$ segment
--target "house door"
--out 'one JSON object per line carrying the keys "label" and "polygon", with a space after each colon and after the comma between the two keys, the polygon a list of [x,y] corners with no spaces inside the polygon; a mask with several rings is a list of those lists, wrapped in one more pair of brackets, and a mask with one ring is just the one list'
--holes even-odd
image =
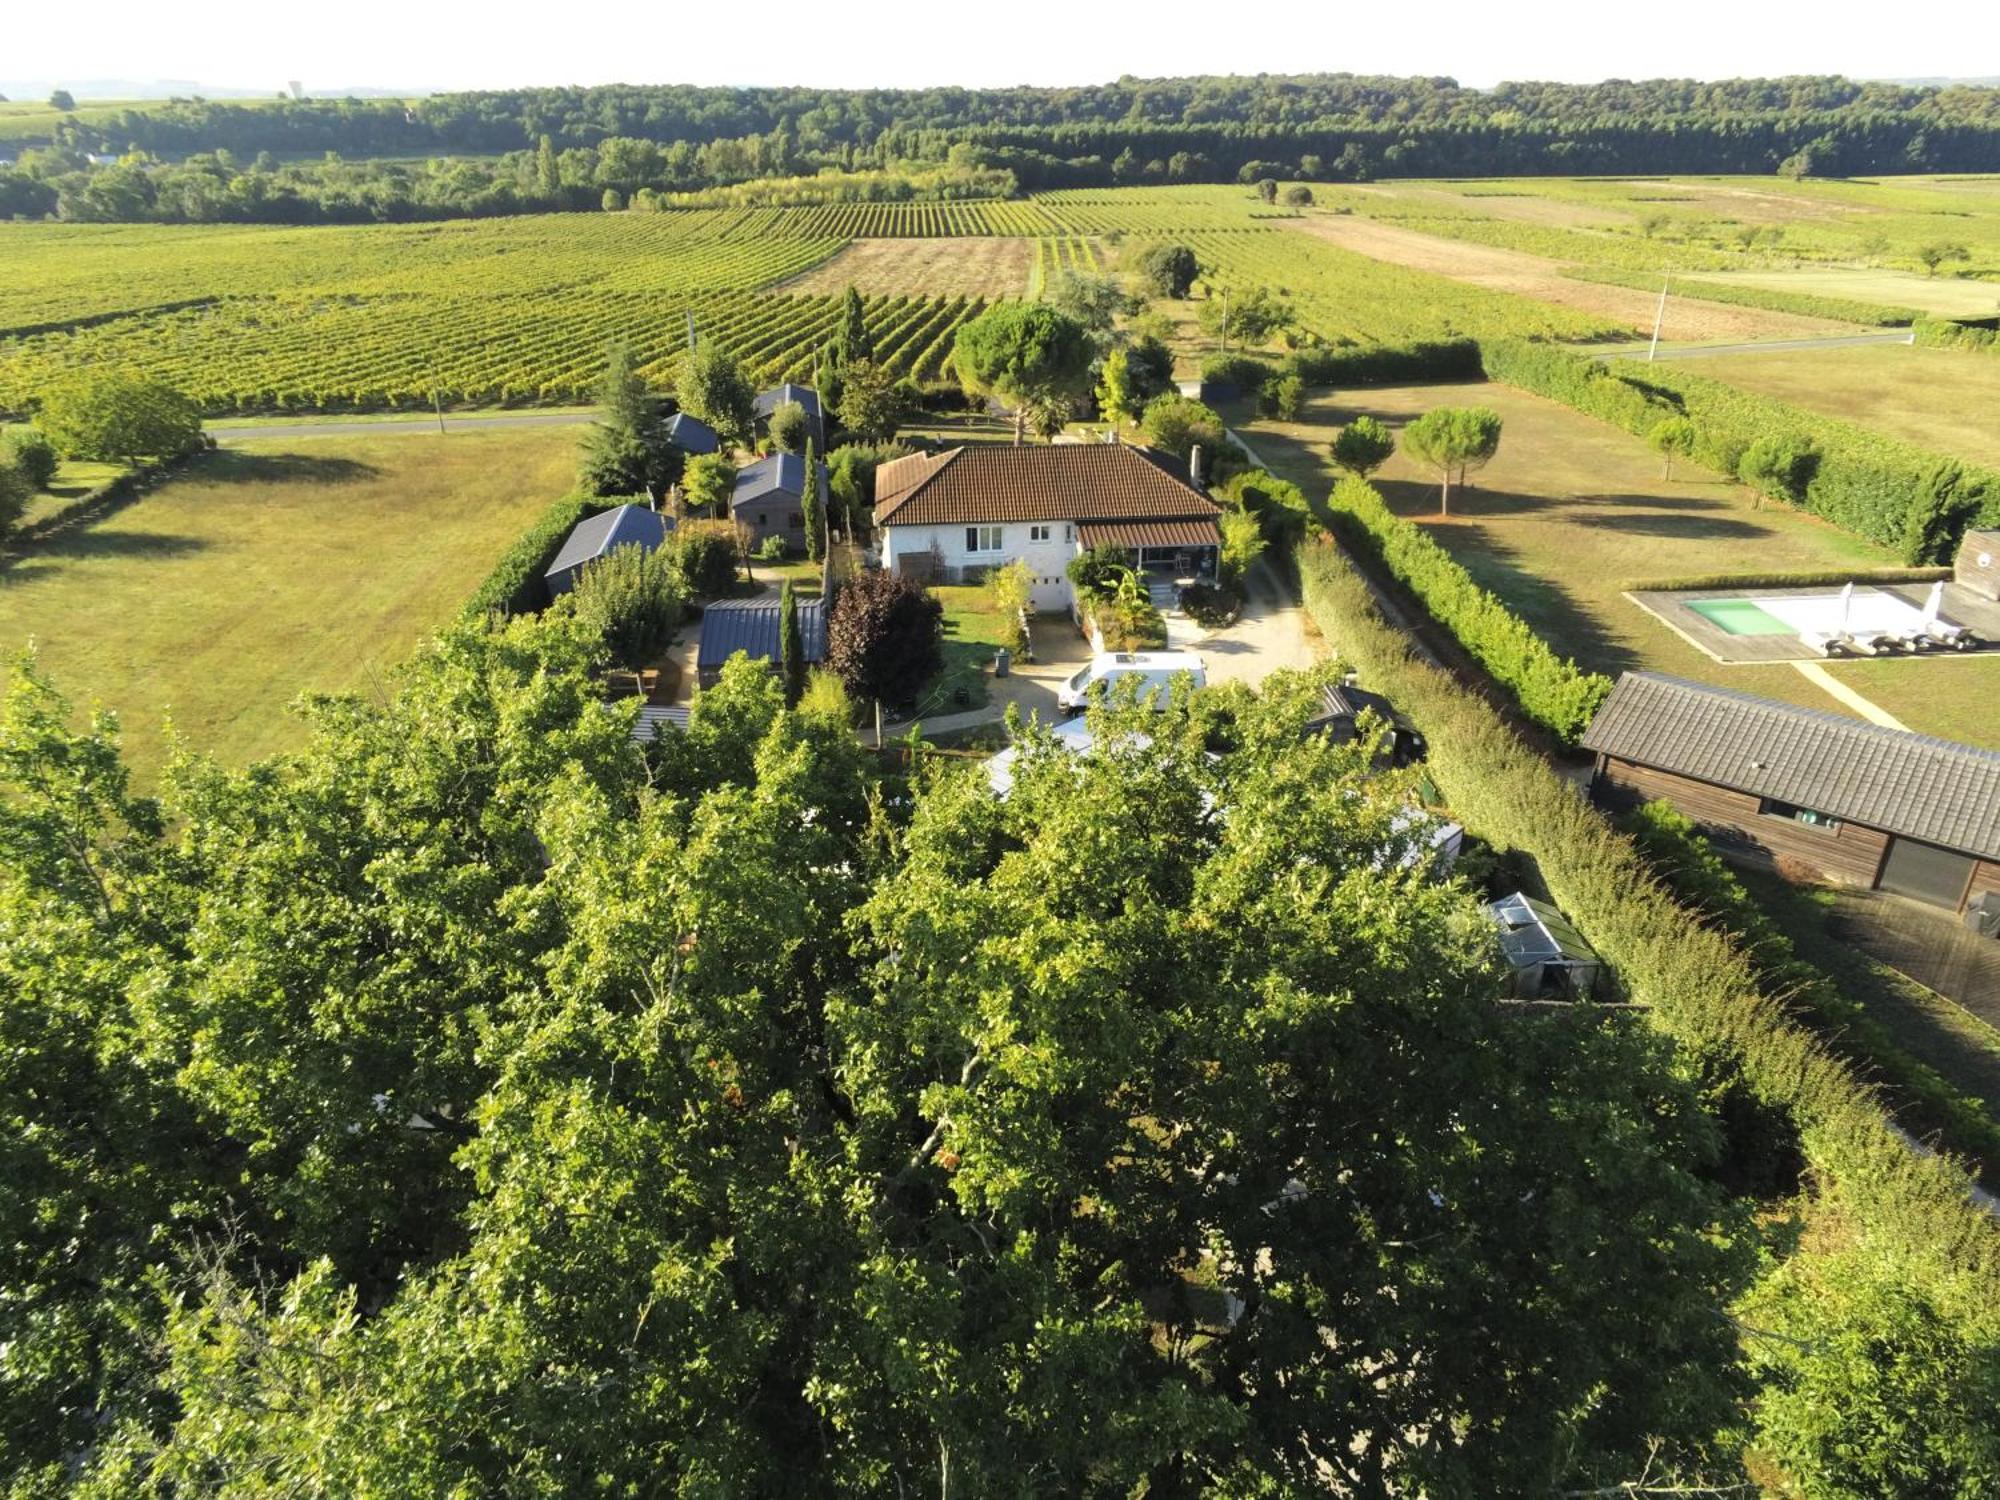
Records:
{"label": "house door", "polygon": [[[1061,571],[1046,573],[1038,572],[1032,575],[1031,604],[1037,612],[1065,612],[1069,604],[1070,590],[1066,574]],[[1032,560],[1029,567],[1036,566]]]}
{"label": "house door", "polygon": [[1891,839],[1878,884],[1884,890],[1956,911],[1962,902],[1976,862],[1972,857],[1913,840],[1897,837]]}

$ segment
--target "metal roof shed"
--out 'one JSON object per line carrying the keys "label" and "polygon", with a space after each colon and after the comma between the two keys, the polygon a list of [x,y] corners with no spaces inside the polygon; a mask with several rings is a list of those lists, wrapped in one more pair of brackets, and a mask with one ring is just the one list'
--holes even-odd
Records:
{"label": "metal roof shed", "polygon": [[1500,945],[1515,972],[1514,994],[1521,998],[1590,998],[1602,966],[1599,956],[1556,908],[1520,892],[1487,903],[1486,912],[1499,929]]}
{"label": "metal roof shed", "polygon": [[636,545],[650,551],[662,545],[667,527],[661,516],[644,505],[626,504],[584,519],[575,526],[545,572],[544,579],[551,597],[571,590],[582,567],[621,546]]}

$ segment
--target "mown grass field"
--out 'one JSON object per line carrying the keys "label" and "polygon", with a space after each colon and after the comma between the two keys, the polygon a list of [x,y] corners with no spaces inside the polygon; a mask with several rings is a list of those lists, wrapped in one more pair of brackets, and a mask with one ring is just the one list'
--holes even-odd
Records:
{"label": "mown grass field", "polygon": [[1821,708],[1838,706],[1788,665],[1726,666],[1712,661],[1622,596],[1634,584],[1670,576],[1891,565],[1886,553],[1806,516],[1755,502],[1745,488],[1683,464],[1665,481],[1658,456],[1625,432],[1503,384],[1473,384],[1330,392],[1310,400],[1301,421],[1243,420],[1233,424],[1275,471],[1301,485],[1313,501],[1326,495],[1338,477],[1326,451],[1339,426],[1365,412],[1397,427],[1434,406],[1483,404],[1499,411],[1505,424],[1499,454],[1466,491],[1454,489],[1449,518],[1438,516],[1438,485],[1401,451],[1374,478],[1393,509],[1416,520],[1557,649],[1593,671],[1653,669]]}
{"label": "mown grass field", "polygon": [[1896,437],[1915,445],[1986,465],[2000,467],[2000,358],[1957,350],[1888,344],[1736,355],[1704,360],[1693,366],[1701,374]]}
{"label": "mown grass field", "polygon": [[301,692],[362,691],[450,618],[499,555],[572,479],[573,434],[530,431],[447,436],[329,437],[228,449],[93,525],[28,544],[0,562],[0,648],[8,659],[31,639],[58,685],[80,709],[100,704],[120,712],[132,760],[143,779],[156,775],[167,749],[165,717],[191,746],[237,764],[296,744],[301,728],[286,706]]}
{"label": "mown grass field", "polygon": [[2000,750],[2000,653],[1966,657],[1942,653],[1935,657],[1915,659],[1890,658],[1836,662],[1827,665],[1828,672],[1915,730],[1994,750]]}

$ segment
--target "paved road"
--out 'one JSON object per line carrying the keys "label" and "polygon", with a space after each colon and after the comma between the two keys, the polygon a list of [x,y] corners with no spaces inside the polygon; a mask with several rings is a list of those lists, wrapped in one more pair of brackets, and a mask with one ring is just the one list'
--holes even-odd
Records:
{"label": "paved road", "polygon": [[[1821,350],[1881,344],[1912,344],[1915,334],[1907,328],[1880,333],[1704,345],[1661,345],[1655,357],[1660,360],[1731,355]],[[1587,346],[1589,352],[1643,359],[1648,345],[1641,343],[1613,347]]]}
{"label": "paved road", "polygon": [[[439,434],[436,417],[386,417],[380,420],[335,421],[279,423],[209,428],[210,434],[222,445],[253,441],[290,440],[330,437]],[[590,413],[521,413],[445,415],[446,434],[483,430],[583,424],[593,419]]]}

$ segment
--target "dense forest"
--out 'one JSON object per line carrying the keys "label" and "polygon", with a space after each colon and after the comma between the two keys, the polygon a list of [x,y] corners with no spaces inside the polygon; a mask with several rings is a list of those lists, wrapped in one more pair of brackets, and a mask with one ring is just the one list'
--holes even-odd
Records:
{"label": "dense forest", "polygon": [[1820,174],[1987,170],[2000,155],[2000,89],[1864,83],[1840,78],[1508,84],[1477,91],[1448,80],[1315,75],[1120,81],[1098,87],[868,91],[623,86],[446,94],[418,100],[173,101],[88,122],[71,115],[0,177],[0,215],[203,221],[421,218],[599,206],[603,191],[681,193],[777,176],[945,163],[1011,174],[1019,189],[1246,180],[1266,175],[1332,181],[1398,176],[1627,172],[1769,172],[1792,160]]}

